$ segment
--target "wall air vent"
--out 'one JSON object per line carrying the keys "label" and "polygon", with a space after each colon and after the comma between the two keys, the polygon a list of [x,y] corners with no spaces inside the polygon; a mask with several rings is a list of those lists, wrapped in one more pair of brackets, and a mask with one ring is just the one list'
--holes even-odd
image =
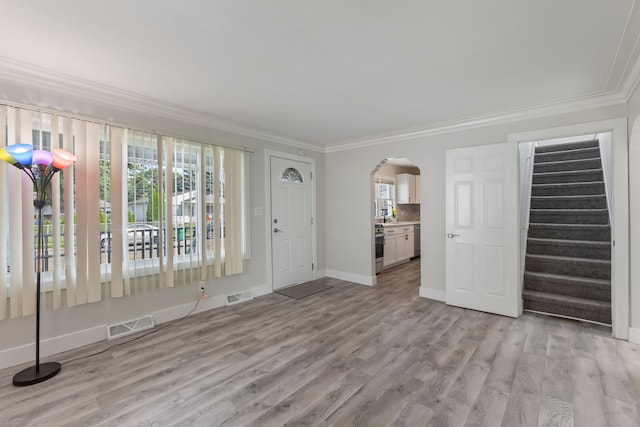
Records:
{"label": "wall air vent", "polygon": [[254,293],[246,291],[248,292],[244,292],[228,295],[226,297],[226,305],[228,306],[253,299],[253,294]]}
{"label": "wall air vent", "polygon": [[128,321],[113,325],[108,326],[108,340],[128,335],[137,332],[144,330],[153,328],[155,326],[153,318],[151,315],[148,315],[137,319],[133,319]]}

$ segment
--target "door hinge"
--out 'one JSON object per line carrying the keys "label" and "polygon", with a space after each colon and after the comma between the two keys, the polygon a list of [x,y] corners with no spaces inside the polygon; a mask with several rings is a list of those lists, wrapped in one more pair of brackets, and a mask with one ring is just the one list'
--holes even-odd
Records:
{"label": "door hinge", "polygon": [[313,179],[313,174],[314,173],[310,172],[310,179]]}
{"label": "door hinge", "polygon": [[315,224],[314,223],[314,219],[315,218],[311,217],[311,225]]}
{"label": "door hinge", "polygon": [[314,270],[314,263],[312,263],[312,270]]}

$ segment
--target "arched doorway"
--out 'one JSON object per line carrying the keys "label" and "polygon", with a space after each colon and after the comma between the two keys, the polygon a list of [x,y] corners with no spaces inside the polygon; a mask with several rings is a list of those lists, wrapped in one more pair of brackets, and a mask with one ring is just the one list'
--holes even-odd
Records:
{"label": "arched doorway", "polygon": [[373,219],[372,236],[372,269],[376,277],[375,283],[378,277],[386,277],[401,268],[408,269],[414,273],[410,275],[416,282],[417,289],[420,285],[421,230],[420,223],[421,219],[420,208],[420,169],[406,157],[384,158],[371,173],[372,206],[371,214]]}

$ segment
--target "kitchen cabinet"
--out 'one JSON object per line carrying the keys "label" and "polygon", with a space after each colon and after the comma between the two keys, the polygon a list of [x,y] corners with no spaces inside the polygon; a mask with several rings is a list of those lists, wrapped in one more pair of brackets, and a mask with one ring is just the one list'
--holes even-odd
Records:
{"label": "kitchen cabinet", "polygon": [[384,231],[384,244],[383,267],[390,266],[401,262],[408,261],[414,254],[414,225],[398,225],[396,226],[385,226]]}
{"label": "kitchen cabinet", "polygon": [[408,174],[407,173],[396,175],[397,204],[407,204],[420,203],[420,189],[419,187],[420,179],[419,175]]}
{"label": "kitchen cabinet", "polygon": [[383,268],[394,264],[398,262],[398,247],[401,242],[401,235],[397,235],[389,234],[385,233],[383,264]]}

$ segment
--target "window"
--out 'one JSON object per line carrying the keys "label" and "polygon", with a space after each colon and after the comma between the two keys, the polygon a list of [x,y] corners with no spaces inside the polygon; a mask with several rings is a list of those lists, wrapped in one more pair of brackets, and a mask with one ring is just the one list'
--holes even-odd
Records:
{"label": "window", "polygon": [[375,184],[374,217],[382,217],[384,216],[391,217],[395,201],[395,182],[393,178],[387,177],[375,176]]}
{"label": "window", "polygon": [[[76,164],[57,175],[51,186],[51,205],[45,208],[45,245],[43,281],[44,290],[53,290],[54,309],[61,306],[61,289],[66,288],[67,306],[100,300],[103,296],[102,285],[110,286],[112,298],[132,293],[139,280],[145,286],[172,286],[179,283],[190,283],[214,277],[242,272],[243,255],[248,252],[248,204],[246,156],[243,151],[226,148],[0,105],[0,126],[6,129],[0,140],[0,146],[30,142],[35,148],[49,150],[58,146],[76,154]],[[26,225],[35,226],[35,220],[23,214],[26,209],[32,209],[32,189],[21,178],[20,171],[3,162],[0,168],[0,197],[5,200],[0,208],[0,242],[0,267],[6,267],[6,273],[0,276],[0,288],[12,291],[0,293],[0,306],[7,299],[24,292],[31,292],[35,247],[30,227],[23,233]],[[11,308],[0,316],[30,314],[34,309],[20,306],[18,297],[11,299]]]}

